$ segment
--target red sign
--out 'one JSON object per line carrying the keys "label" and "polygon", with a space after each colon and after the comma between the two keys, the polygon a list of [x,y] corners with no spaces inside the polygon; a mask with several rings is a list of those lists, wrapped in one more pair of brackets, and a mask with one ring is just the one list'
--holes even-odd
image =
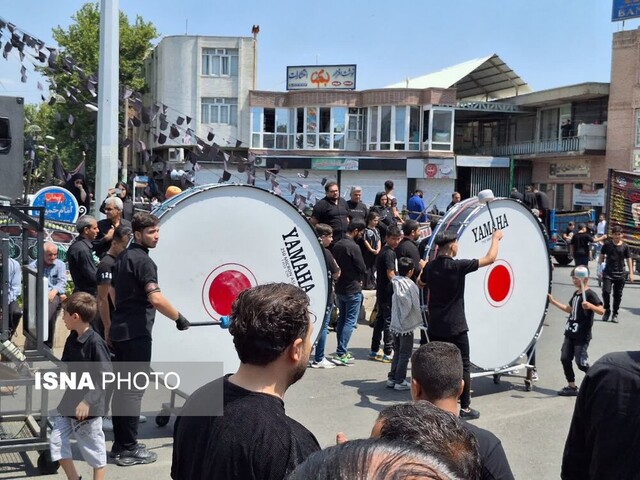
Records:
{"label": "red sign", "polygon": [[63,203],[65,199],[64,194],[60,193],[45,193],[45,198],[46,202],[59,203]]}
{"label": "red sign", "polygon": [[433,164],[427,164],[425,167],[425,173],[428,178],[432,178],[436,176],[438,171],[438,169],[437,165]]}

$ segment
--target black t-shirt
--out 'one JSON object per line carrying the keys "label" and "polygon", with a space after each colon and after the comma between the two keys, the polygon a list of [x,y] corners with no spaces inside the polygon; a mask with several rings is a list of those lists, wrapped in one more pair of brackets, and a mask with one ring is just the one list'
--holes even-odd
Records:
{"label": "black t-shirt", "polygon": [[378,299],[386,299],[390,303],[393,291],[387,272],[391,270],[397,273],[397,259],[396,254],[392,248],[387,245],[385,245],[381,250],[376,260],[376,290]]}
{"label": "black t-shirt", "polygon": [[[268,394],[249,391],[230,382],[229,375],[201,387],[190,396],[175,423],[171,477],[176,480],[243,479],[282,480],[312,453],[320,450],[319,443],[312,433],[299,423],[286,415],[283,401],[279,398]],[[212,401],[223,387],[223,412],[211,407]],[[200,412],[208,410],[215,416],[186,416],[191,412]]]}
{"label": "black t-shirt", "polygon": [[481,476],[481,480],[513,480],[514,477],[504,450],[500,440],[491,432],[481,428],[473,424],[463,421],[462,423],[474,436],[478,443],[478,449],[482,467]]}
{"label": "black t-shirt", "polygon": [[465,278],[467,274],[474,272],[480,267],[477,259],[470,260],[466,259],[456,260],[448,256],[440,255],[426,265],[421,274],[420,278],[428,289],[428,303],[429,317],[428,334],[440,337],[454,336],[468,331],[465,313],[464,295],[465,291]]}
{"label": "black t-shirt", "polygon": [[[93,242],[93,248],[96,254],[99,258],[103,257],[109,249],[111,245],[111,240],[107,241],[104,236],[109,232],[113,224],[110,219],[103,219],[99,221],[98,220],[97,224],[99,232],[96,238]],[[120,224],[122,226],[126,226],[131,228],[131,222],[122,218]]]}
{"label": "black t-shirt", "polygon": [[337,242],[333,247],[332,253],[341,271],[340,277],[336,283],[335,288],[336,294],[349,295],[362,292],[362,282],[366,268],[360,247],[356,243],[353,239],[346,237]]}
{"label": "black t-shirt", "polygon": [[144,336],[151,337],[155,314],[155,309],[148,299],[146,288],[149,284],[158,284],[157,266],[148,255],[148,249],[134,242],[129,248],[119,255],[114,266],[113,283],[115,287],[115,309],[113,313],[110,334],[111,341],[125,341]]}
{"label": "black t-shirt", "polygon": [[395,250],[396,257],[399,259],[404,257],[411,258],[413,262],[414,270],[414,274],[411,278],[415,281],[419,276],[421,268],[420,267],[420,255],[418,247],[415,242],[405,237],[400,242],[398,246]]}
{"label": "black t-shirt", "polygon": [[66,389],[64,394],[57,408],[59,414],[63,416],[74,417],[77,405],[84,400],[90,405],[89,417],[105,416],[104,396],[105,392],[102,388],[102,372],[112,372],[112,366],[110,356],[106,344],[96,331],[90,328],[79,337],[75,331],[71,332],[66,340],[61,360],[65,365],[68,372],[75,372],[78,383],[83,373],[88,372],[91,377],[94,388],[72,389]]}
{"label": "black t-shirt", "polygon": [[332,292],[333,292],[335,281],[335,277],[340,270],[332,254],[328,249],[323,246],[323,252],[328,271],[331,273],[332,279],[330,287]]}
{"label": "black t-shirt", "polygon": [[[97,282],[98,286],[103,285],[111,286],[113,277],[113,270],[116,262],[116,258],[111,255],[107,253],[102,258],[97,267]],[[108,300],[109,310],[112,318],[115,306],[114,306],[110,296],[109,295]]]}
{"label": "black t-shirt", "polygon": [[586,232],[581,233],[577,233],[572,236],[570,243],[573,246],[575,255],[589,255],[589,245],[594,242],[593,236]]}
{"label": "black t-shirt", "polygon": [[[567,319],[565,329],[565,336],[579,341],[587,341],[591,339],[591,332],[593,323],[594,313],[592,310],[586,310],[582,308],[583,299],[581,290],[576,290],[569,302],[571,309],[570,315]],[[602,302],[596,293],[591,289],[586,289],[585,296],[587,301],[595,305],[602,305]]]}
{"label": "black t-shirt", "polygon": [[640,456],[637,449],[640,444],[640,402],[637,397],[640,390],[640,352],[635,351],[607,353],[590,367],[581,384],[564,450],[561,474],[563,480],[604,479],[637,479],[640,471]]}
{"label": "black t-shirt", "polygon": [[353,220],[360,219],[366,223],[366,219],[368,212],[368,207],[362,202],[354,202],[349,200],[346,201],[349,211],[350,215]]}
{"label": "black t-shirt", "polygon": [[606,256],[606,264],[604,269],[604,273],[614,276],[620,276],[624,275],[625,269],[625,260],[630,257],[630,253],[628,245],[624,242],[616,246],[612,240],[606,240],[601,250],[601,254]]}
{"label": "black t-shirt", "polygon": [[95,296],[97,291],[96,276],[96,264],[94,260],[92,249],[92,242],[79,236],[70,246],[67,253],[67,259],[70,273],[75,286],[74,292],[85,292]]}
{"label": "black t-shirt", "polygon": [[312,217],[318,220],[319,223],[323,223],[332,227],[333,231],[334,242],[336,242],[342,238],[347,229],[349,210],[346,201],[342,198],[340,196],[335,204],[330,201],[325,197],[317,202],[316,203],[313,208]]}

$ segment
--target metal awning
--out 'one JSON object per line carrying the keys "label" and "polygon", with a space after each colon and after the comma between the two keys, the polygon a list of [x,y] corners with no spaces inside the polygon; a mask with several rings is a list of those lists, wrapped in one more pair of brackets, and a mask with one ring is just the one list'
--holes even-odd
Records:
{"label": "metal awning", "polygon": [[469,61],[426,75],[387,86],[386,88],[456,88],[458,100],[465,99],[489,100],[515,96],[533,91],[528,84],[520,77],[497,55],[493,55]]}

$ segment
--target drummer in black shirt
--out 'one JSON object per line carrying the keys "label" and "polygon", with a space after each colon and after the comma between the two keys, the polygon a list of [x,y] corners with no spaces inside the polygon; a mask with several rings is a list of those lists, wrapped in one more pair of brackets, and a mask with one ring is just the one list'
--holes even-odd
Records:
{"label": "drummer in black shirt", "polygon": [[[134,243],[119,256],[115,264],[113,281],[115,298],[115,306],[109,330],[104,335],[110,339],[115,361],[114,368],[121,378],[128,378],[140,373],[148,374],[151,357],[152,331],[156,310],[176,322],[177,330],[185,330],[189,328],[189,323],[162,293],[158,284],[157,267],[148,254],[150,248],[155,248],[159,240],[159,218],[147,212],[139,212],[133,216],[132,225]],[[114,433],[114,442],[111,453],[116,459],[116,464],[123,466],[152,463],[157,460],[157,455],[137,442],[139,415],[144,391],[133,388],[129,390],[118,389],[114,392],[112,404]],[[132,367],[130,362],[134,362],[141,367]]]}
{"label": "drummer in black shirt", "polygon": [[[622,298],[622,294],[625,284],[625,261],[627,262],[629,270],[629,279],[632,283],[634,280],[633,266],[628,245],[622,239],[622,228],[617,225],[611,228],[610,239],[606,240],[601,250],[599,259],[599,263],[606,262],[603,272],[602,287],[602,293],[605,311],[602,320],[607,321],[611,318],[612,322],[618,323],[618,313]],[[613,313],[611,310],[610,299],[613,287]]]}
{"label": "drummer in black shirt", "polygon": [[479,259],[467,259],[455,260],[458,250],[457,232],[447,231],[437,234],[435,240],[438,250],[436,258],[427,264],[420,275],[419,284],[428,288],[428,305],[429,315],[428,334],[430,341],[441,341],[454,344],[458,347],[462,356],[463,366],[464,389],[460,398],[460,417],[464,419],[479,419],[480,413],[470,407],[470,386],[471,382],[470,373],[470,355],[468,333],[468,327],[465,315],[464,300],[466,275],[491,264],[496,260],[498,252],[499,242],[503,235],[502,230],[494,230],[491,239],[491,243],[486,255]]}

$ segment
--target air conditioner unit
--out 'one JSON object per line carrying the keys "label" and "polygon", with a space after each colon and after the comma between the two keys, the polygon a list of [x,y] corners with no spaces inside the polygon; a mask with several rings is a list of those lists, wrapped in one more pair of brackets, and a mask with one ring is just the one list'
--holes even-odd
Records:
{"label": "air conditioner unit", "polygon": [[255,165],[258,166],[265,166],[266,164],[266,158],[262,157],[256,157],[255,161]]}

